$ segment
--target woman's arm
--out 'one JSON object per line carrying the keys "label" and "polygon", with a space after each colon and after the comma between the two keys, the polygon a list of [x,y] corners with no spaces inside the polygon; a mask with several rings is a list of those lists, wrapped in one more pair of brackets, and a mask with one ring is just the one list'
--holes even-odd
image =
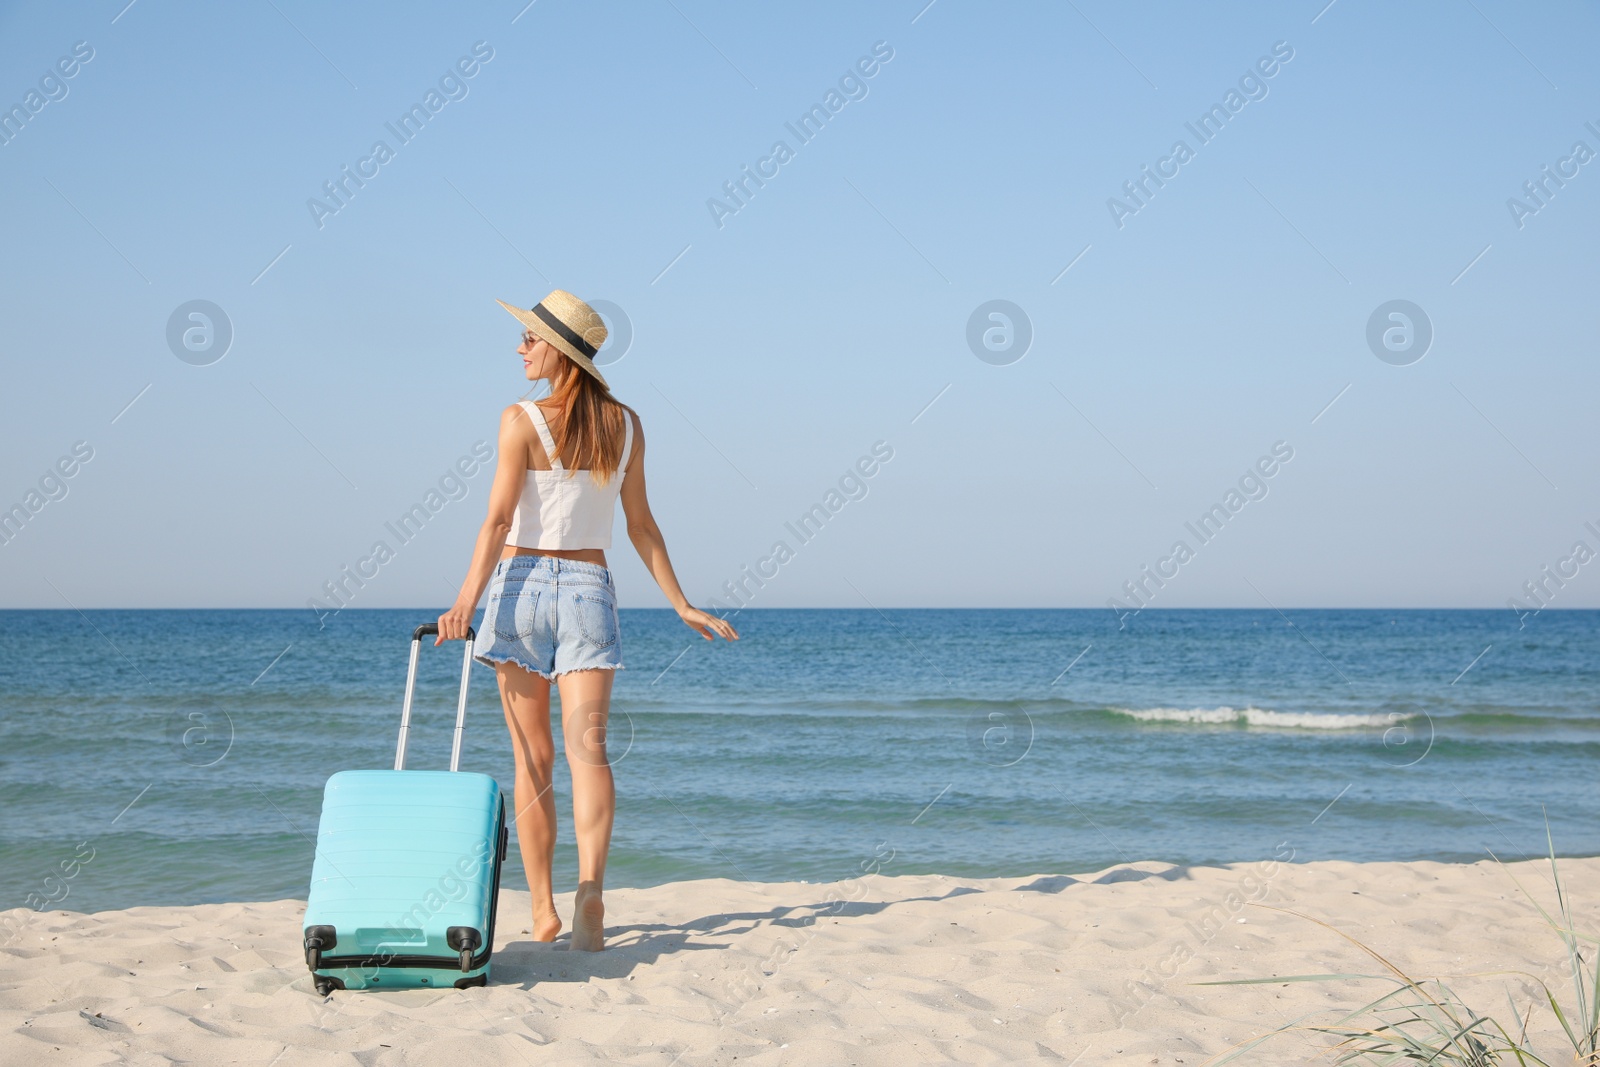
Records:
{"label": "woman's arm", "polygon": [[684,595],[676,577],[661,532],[652,515],[647,498],[644,462],[645,443],[642,422],[630,411],[628,416],[634,420],[635,442],[632,457],[623,457],[627,464],[620,494],[630,540],[644,563],[682,620],[710,641],[718,634],[729,640],[737,640],[739,635],[727,621],[693,607]]}
{"label": "woman's arm", "polygon": [[436,646],[447,640],[465,639],[478,603],[500,557],[510,530],[513,515],[526,483],[527,461],[525,435],[519,432],[518,421],[524,417],[516,404],[503,411],[498,438],[497,468],[490,490],[487,516],[479,532],[469,570],[453,607],[439,617]]}

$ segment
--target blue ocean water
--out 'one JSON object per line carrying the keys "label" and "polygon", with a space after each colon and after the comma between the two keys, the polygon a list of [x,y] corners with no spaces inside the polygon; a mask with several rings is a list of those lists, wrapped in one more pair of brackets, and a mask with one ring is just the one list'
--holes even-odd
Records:
{"label": "blue ocean water", "polygon": [[[1110,610],[766,610],[739,613],[742,642],[705,644],[667,611],[623,610],[624,671],[618,675],[610,740],[620,797],[608,884],[640,886],[696,877],[834,880],[873,870],[989,876],[1085,871],[1135,859],[1206,863],[1279,857],[1466,860],[1543,854],[1547,819],[1561,855],[1600,854],[1600,611],[1545,611],[1521,627],[1512,611],[1148,610],[1120,628]],[[310,611],[0,611],[0,907],[52,906],[86,910],[305,896],[324,780],[340,768],[391,766],[411,628],[438,610],[344,611],[319,630]],[[447,766],[461,646],[424,648],[409,766]],[[513,785],[511,752],[491,670],[475,666],[463,765]],[[575,870],[567,779],[558,757],[558,888],[572,888]],[[514,847],[506,884],[525,885]]]}

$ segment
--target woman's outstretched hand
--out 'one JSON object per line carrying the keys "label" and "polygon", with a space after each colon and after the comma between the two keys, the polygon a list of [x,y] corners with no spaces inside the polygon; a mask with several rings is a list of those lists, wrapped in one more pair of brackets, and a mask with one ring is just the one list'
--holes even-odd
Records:
{"label": "woman's outstretched hand", "polygon": [[465,640],[472,621],[474,610],[457,605],[438,617],[438,635],[435,643],[437,647],[448,640]]}
{"label": "woman's outstretched hand", "polygon": [[713,640],[716,634],[730,641],[739,639],[739,635],[732,625],[725,620],[688,605],[678,612],[684,623],[701,634],[708,640]]}

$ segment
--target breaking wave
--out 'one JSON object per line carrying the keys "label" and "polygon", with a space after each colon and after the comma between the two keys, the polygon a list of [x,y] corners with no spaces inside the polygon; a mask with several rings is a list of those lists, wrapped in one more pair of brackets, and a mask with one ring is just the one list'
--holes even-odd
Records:
{"label": "breaking wave", "polygon": [[1113,713],[1144,722],[1325,730],[1387,728],[1410,720],[1414,716],[1391,713],[1367,713],[1288,712],[1248,707],[1240,709],[1224,706],[1215,708],[1160,708],[1138,709],[1111,708]]}

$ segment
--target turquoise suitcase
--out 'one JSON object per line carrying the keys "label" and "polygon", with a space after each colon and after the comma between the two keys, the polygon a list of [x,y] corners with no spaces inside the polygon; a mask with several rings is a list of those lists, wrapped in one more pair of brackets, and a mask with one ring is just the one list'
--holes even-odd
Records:
{"label": "turquoise suitcase", "polygon": [[493,776],[459,771],[472,656],[473,631],[466,641],[450,771],[405,770],[406,748],[421,639],[438,634],[436,624],[425,624],[413,632],[394,769],[335,772],[326,784],[303,929],[306,960],[319,995],[336,989],[462,987],[487,984],[494,939],[496,900],[508,836],[501,790]]}

